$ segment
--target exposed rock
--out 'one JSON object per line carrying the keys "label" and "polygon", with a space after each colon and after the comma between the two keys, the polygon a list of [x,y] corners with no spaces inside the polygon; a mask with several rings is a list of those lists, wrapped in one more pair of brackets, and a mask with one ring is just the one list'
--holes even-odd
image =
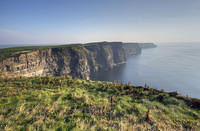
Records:
{"label": "exposed rock", "polygon": [[152,43],[138,43],[140,47],[144,49],[145,48],[154,48],[158,46]]}
{"label": "exposed rock", "polygon": [[98,43],[86,44],[73,46],[61,47],[57,47],[46,49],[40,49],[28,52],[22,52],[16,56],[9,57],[0,62],[0,70],[4,77],[12,76],[16,77],[23,76],[27,77],[38,76],[69,76],[76,77],[84,79],[90,79],[91,72],[96,72],[102,70],[108,70],[112,68],[117,65],[125,63],[128,56],[135,55],[141,53],[141,48],[138,43],[133,43],[111,42],[100,42]]}
{"label": "exposed rock", "polygon": [[126,55],[127,57],[139,54],[141,53],[141,48],[139,44],[137,43],[124,43],[124,48],[126,52]]}

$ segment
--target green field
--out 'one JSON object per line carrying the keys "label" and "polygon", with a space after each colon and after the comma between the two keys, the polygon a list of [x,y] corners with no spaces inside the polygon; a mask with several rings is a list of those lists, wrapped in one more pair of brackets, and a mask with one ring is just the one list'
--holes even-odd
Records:
{"label": "green field", "polygon": [[[87,130],[142,130],[184,130],[189,129],[196,130],[200,129],[200,108],[192,102],[193,100],[200,101],[197,99],[191,99],[180,96],[175,93],[168,93],[147,87],[138,87],[128,84],[113,83],[109,82],[89,81],[78,79],[72,79],[68,77],[36,77],[34,78],[14,78],[11,80],[1,80],[0,85],[0,130],[25,130],[29,131],[40,130]],[[146,118],[148,114],[149,119]],[[147,112],[149,108],[149,114]]]}

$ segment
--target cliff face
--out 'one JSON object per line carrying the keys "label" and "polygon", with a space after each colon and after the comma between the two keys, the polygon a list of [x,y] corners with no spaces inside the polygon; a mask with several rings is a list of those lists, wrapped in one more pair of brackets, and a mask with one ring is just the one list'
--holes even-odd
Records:
{"label": "cliff face", "polygon": [[140,48],[144,48],[142,49],[147,48],[153,48],[158,47],[154,44],[152,43],[139,43]]}
{"label": "cliff face", "polygon": [[140,46],[136,43],[109,42],[100,42],[102,43],[79,45],[68,47],[64,47],[52,48],[40,50],[40,49],[33,51],[27,52],[23,52],[16,56],[9,57],[0,62],[0,67],[1,75],[6,77],[10,76],[15,77],[24,76],[28,77],[37,76],[69,76],[76,77],[84,79],[90,79],[91,72],[96,72],[102,70],[108,70],[112,68],[117,65],[125,63],[128,56],[135,55],[141,52]]}
{"label": "cliff face", "polygon": [[127,57],[135,55],[140,54],[142,50],[141,49],[140,45],[137,43],[124,43],[124,48],[126,52],[126,55]]}
{"label": "cliff face", "polygon": [[93,67],[94,67],[93,70],[95,72],[101,70],[107,70],[112,68],[117,65],[122,64],[126,62],[126,53],[121,42],[112,42],[108,43],[106,42],[102,42],[104,43],[89,46],[85,46],[85,47],[88,51],[92,53]]}
{"label": "cliff face", "polygon": [[59,76],[68,75],[73,77],[77,77],[87,79],[89,79],[90,68],[89,67],[87,57],[88,57],[88,53],[86,49],[84,47],[80,46],[75,46],[77,47],[57,48],[53,48],[45,50],[39,50],[27,53],[21,54],[19,56],[11,57],[7,59],[2,61],[1,64],[0,70],[3,72],[12,73],[13,76],[24,76],[28,77],[35,76]]}

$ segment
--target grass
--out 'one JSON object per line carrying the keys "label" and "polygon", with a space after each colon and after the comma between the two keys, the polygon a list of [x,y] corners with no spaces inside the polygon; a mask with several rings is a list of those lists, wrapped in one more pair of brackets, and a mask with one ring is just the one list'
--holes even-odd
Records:
{"label": "grass", "polygon": [[[198,130],[200,127],[200,108],[195,108],[184,99],[180,96],[170,96],[170,93],[150,88],[138,87],[127,84],[94,81],[88,80],[74,79],[67,77],[36,77],[34,78],[15,78],[8,80],[5,79],[0,81],[0,129],[5,130],[59,130],[121,130],[187,130]],[[147,122],[145,120],[146,113],[149,108],[150,112],[149,115],[151,120]]]}

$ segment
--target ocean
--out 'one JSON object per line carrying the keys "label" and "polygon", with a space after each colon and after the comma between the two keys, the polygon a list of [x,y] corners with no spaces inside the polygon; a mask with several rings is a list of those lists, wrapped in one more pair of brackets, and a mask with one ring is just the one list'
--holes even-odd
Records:
{"label": "ocean", "polygon": [[116,81],[126,83],[130,83],[134,85],[143,85],[147,84],[152,88],[160,89],[164,89],[164,91],[170,91],[168,92],[176,91],[182,95],[191,97],[200,98],[200,43],[166,43],[164,44],[158,44],[158,47],[156,48],[143,49],[142,53],[139,55],[131,57],[128,59],[126,64],[118,66],[111,70],[104,72],[99,72],[94,75],[92,79],[94,80],[109,81]]}

